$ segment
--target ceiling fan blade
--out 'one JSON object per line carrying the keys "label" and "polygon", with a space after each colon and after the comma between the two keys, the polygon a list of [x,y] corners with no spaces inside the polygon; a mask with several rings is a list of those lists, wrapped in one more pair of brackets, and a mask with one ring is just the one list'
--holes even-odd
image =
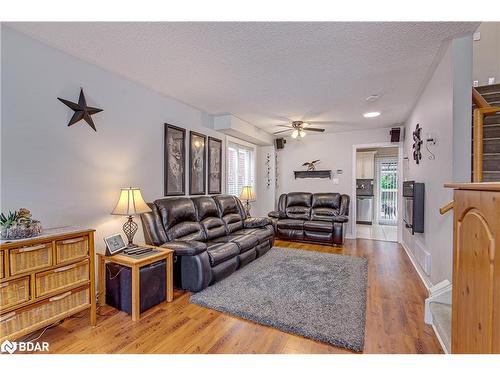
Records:
{"label": "ceiling fan blade", "polygon": [[274,134],[278,134],[286,132],[288,132],[293,129],[288,129],[286,130],[279,131],[277,132],[272,133]]}
{"label": "ceiling fan blade", "polygon": [[325,130],[326,129],[318,128],[312,128],[308,127],[303,129],[307,131],[320,132],[324,132]]}
{"label": "ceiling fan blade", "polygon": [[280,127],[284,127],[288,128],[293,129],[293,127],[289,125],[274,125]]}

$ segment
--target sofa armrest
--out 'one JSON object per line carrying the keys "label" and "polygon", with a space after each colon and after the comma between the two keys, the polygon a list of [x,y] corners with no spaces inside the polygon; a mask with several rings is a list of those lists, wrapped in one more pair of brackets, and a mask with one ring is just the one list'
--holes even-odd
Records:
{"label": "sofa armrest", "polygon": [[344,223],[348,222],[348,217],[343,215],[336,215],[338,216],[333,216],[332,220],[334,221],[332,222]]}
{"label": "sofa armrest", "polygon": [[269,218],[265,217],[251,217],[244,220],[244,228],[259,228],[264,227],[267,225],[272,224],[272,222]]}
{"label": "sofa armrest", "polygon": [[273,218],[280,219],[286,219],[286,213],[281,211],[272,211],[268,213],[268,216]]}
{"label": "sofa armrest", "polygon": [[349,195],[343,194],[341,197],[341,203],[339,215],[345,216],[349,215],[349,211],[350,199]]}
{"label": "sofa armrest", "polygon": [[161,247],[167,248],[175,251],[175,255],[180,256],[194,256],[202,253],[207,250],[207,246],[205,243],[198,241],[193,241],[173,241],[165,243]]}

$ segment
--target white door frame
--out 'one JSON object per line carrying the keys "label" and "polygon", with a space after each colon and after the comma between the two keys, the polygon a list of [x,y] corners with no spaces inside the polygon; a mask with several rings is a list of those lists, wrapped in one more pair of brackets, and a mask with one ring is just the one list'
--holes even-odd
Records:
{"label": "white door frame", "polygon": [[352,222],[351,229],[351,237],[355,239],[357,238],[356,209],[356,170],[357,172],[356,154],[359,149],[374,148],[381,148],[398,147],[398,166],[397,170],[398,188],[398,210],[397,229],[398,237],[397,241],[400,243],[402,240],[402,227],[401,223],[402,211],[402,182],[403,173],[402,175],[403,159],[403,142],[396,143],[386,142],[382,142],[380,143],[358,144],[353,144],[352,157],[352,170],[351,213]]}

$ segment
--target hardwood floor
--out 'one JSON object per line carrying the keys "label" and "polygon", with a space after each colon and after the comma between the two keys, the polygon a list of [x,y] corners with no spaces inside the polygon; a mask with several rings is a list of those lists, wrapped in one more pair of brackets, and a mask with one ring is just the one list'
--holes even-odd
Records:
{"label": "hardwood floor", "polygon": [[[40,340],[50,342],[50,353],[296,353],[351,353],[350,351],[287,333],[189,303],[189,293],[176,290],[173,303],[159,305],[145,312],[139,322],[133,322],[128,315],[106,306],[100,309],[96,328],[88,327],[88,315],[68,319],[61,324],[47,330]],[[347,241],[343,248],[278,241],[275,245],[295,248],[364,257],[369,259],[367,314],[364,353],[443,353],[431,327],[424,324],[423,315],[426,290],[401,246],[396,243],[358,239]]]}

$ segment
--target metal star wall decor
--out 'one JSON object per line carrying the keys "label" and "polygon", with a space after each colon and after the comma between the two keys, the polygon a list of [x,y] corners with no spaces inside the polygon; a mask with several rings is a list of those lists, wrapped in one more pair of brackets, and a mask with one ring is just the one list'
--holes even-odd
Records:
{"label": "metal star wall decor", "polygon": [[92,115],[97,113],[103,111],[102,109],[87,106],[86,101],[83,90],[81,87],[78,103],[76,103],[60,98],[57,99],[59,100],[70,108],[75,111],[73,115],[68,124],[70,126],[78,122],[82,119],[86,121],[91,128],[95,131],[97,131],[94,123],[91,116]]}

